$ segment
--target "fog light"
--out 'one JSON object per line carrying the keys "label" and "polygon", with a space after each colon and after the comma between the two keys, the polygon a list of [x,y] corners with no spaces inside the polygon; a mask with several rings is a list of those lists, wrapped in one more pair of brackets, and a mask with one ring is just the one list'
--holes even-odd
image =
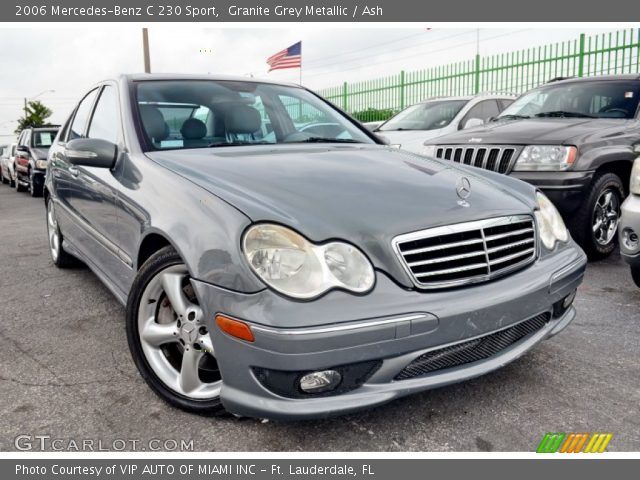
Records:
{"label": "fog light", "polygon": [[339,384],[342,378],[341,374],[334,370],[326,370],[324,371],[312,372],[301,377],[299,383],[301,390],[308,393],[316,393],[328,391],[335,389]]}
{"label": "fog light", "polygon": [[576,294],[577,291],[574,290],[573,292],[566,297],[565,298],[563,302],[563,307],[566,309],[572,304],[575,298]]}
{"label": "fog light", "polygon": [[638,248],[639,242],[638,236],[634,230],[628,228],[623,231],[623,243],[625,247],[629,250],[635,251]]}

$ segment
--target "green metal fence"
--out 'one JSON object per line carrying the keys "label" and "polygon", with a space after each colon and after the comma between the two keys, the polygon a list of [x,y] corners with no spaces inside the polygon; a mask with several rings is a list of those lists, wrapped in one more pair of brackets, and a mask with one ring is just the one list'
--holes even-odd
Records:
{"label": "green metal fence", "polygon": [[356,117],[363,121],[381,120],[414,103],[430,97],[470,95],[485,92],[499,92],[519,94],[556,77],[584,76],[607,74],[640,73],[640,29],[628,29],[603,34],[591,35],[581,34],[578,39],[490,56],[476,55],[475,59],[411,72],[402,71],[396,75],[332,87],[320,90],[320,94]]}

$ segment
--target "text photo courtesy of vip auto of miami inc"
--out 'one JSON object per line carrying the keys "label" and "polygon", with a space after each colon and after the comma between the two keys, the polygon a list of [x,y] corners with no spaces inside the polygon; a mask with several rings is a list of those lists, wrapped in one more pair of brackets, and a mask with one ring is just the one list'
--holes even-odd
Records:
{"label": "text photo courtesy of vip auto of miami inc", "polygon": [[[298,475],[359,476],[386,475],[379,451],[393,461],[430,455],[525,456],[534,466],[549,458],[606,459],[639,451],[640,250],[640,27],[632,25],[434,24],[265,23],[170,23],[116,23],[84,16],[50,19],[47,6],[38,25],[30,9],[29,23],[0,25],[0,314],[1,452],[16,461],[7,472],[17,478],[56,475],[139,477],[143,470],[62,470],[36,473],[27,462],[70,452],[83,460],[114,453],[178,462],[194,451],[224,458],[227,452],[270,452],[282,461],[310,460],[304,453],[359,452],[336,457],[358,463],[324,471],[300,469]],[[279,477],[292,472],[256,463],[199,472],[206,475]],[[198,475],[177,464],[164,475]]]}

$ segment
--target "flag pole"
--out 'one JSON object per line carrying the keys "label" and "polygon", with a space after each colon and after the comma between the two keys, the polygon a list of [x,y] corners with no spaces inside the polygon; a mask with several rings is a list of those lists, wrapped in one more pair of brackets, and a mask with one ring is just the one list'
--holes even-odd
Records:
{"label": "flag pole", "polygon": [[302,57],[302,50],[301,41],[300,43],[300,59],[299,78],[299,85],[302,86],[302,66],[303,62]]}

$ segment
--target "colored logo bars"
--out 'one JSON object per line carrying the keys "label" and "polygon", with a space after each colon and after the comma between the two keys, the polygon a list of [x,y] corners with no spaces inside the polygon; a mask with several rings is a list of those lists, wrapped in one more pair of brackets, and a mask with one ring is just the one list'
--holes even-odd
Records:
{"label": "colored logo bars", "polygon": [[535,452],[540,453],[603,453],[612,438],[612,433],[546,433]]}

